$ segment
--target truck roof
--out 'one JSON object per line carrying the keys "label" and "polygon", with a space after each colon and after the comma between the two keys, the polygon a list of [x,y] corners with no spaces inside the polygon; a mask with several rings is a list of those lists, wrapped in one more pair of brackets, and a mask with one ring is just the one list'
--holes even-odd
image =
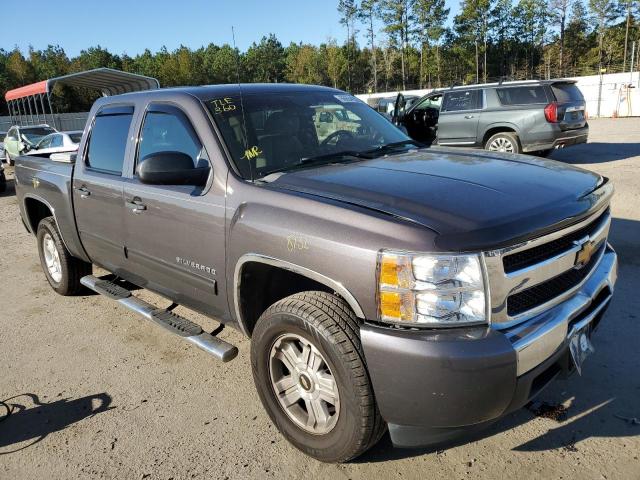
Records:
{"label": "truck roof", "polygon": [[250,83],[248,84],[228,84],[164,88],[160,89],[128,93],[107,97],[111,100],[121,97],[152,95],[156,95],[160,93],[186,93],[194,96],[202,100],[208,100],[215,96],[238,95],[241,90],[243,94],[257,94],[280,93],[307,91],[327,91],[344,93],[340,90],[329,87],[314,85],[282,83]]}

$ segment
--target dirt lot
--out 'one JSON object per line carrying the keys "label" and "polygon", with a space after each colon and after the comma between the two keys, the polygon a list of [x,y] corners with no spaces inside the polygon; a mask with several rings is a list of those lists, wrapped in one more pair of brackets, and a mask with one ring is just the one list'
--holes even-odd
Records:
{"label": "dirt lot", "polygon": [[[546,478],[611,479],[640,478],[640,221],[640,119],[592,120],[591,143],[554,153],[553,158],[574,163],[609,176],[616,183],[611,241],[621,255],[620,276],[615,298],[596,339],[596,353],[588,360],[583,376],[558,381],[541,395],[539,408],[519,411],[495,425],[478,439],[444,451],[404,451],[391,449],[388,436],[367,455],[348,465],[327,465],[312,460],[288,445],[268,420],[255,393],[249,367],[249,342],[231,330],[222,335],[240,348],[239,358],[225,365],[99,296],[62,298],[51,291],[40,269],[34,239],[27,235],[18,218],[12,179],[7,194],[0,194],[0,275],[0,398],[14,413],[0,422],[0,479],[71,478],[303,478],[362,479],[394,477],[411,478]],[[7,415],[0,403],[0,417]]]}

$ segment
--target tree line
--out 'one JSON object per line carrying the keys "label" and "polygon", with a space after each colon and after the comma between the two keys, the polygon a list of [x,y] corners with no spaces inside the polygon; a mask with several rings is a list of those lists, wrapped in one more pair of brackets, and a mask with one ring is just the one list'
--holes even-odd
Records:
{"label": "tree line", "polygon": [[[331,38],[319,45],[300,43],[282,44],[274,34],[266,36],[243,52],[229,45],[210,44],[197,49],[182,46],[172,51],[163,48],[156,52],[148,50],[134,56],[113,53],[100,46],[90,47],[71,59],[60,46],[51,45],[41,51],[30,47],[25,56],[17,47],[12,50],[0,49],[0,92],[40,80],[99,67],[108,67],[155,77],[165,86],[250,82],[289,82],[327,85],[357,93],[415,88],[430,88],[508,79],[553,78],[630,70],[633,56],[635,70],[640,66],[639,46],[632,54],[633,41],[640,46],[640,0],[463,0],[452,19],[444,0],[339,0],[337,6],[347,39],[341,43]],[[58,85],[52,98],[58,111],[87,111],[97,93]],[[7,107],[2,96],[0,114],[7,114]]]}

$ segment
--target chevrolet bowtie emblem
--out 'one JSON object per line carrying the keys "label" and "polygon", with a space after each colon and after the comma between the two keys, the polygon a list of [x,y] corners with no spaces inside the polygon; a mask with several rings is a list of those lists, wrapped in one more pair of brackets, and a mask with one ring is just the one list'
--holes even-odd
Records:
{"label": "chevrolet bowtie emblem", "polygon": [[596,250],[596,244],[592,240],[588,239],[581,245],[581,249],[577,252],[576,259],[574,264],[574,268],[579,269],[585,266],[591,259]]}
{"label": "chevrolet bowtie emblem", "polygon": [[32,183],[34,188],[38,188],[40,184],[40,181],[36,178],[35,177],[32,179]]}

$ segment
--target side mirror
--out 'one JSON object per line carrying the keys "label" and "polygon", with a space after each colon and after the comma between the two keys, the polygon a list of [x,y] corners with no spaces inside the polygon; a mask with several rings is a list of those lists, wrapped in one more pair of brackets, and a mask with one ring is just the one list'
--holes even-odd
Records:
{"label": "side mirror", "polygon": [[141,182],[145,184],[170,185],[182,185],[205,186],[211,169],[209,166],[196,168],[192,158],[187,154],[180,152],[169,151],[167,152],[159,152],[148,155],[142,159],[137,168],[137,175]]}

